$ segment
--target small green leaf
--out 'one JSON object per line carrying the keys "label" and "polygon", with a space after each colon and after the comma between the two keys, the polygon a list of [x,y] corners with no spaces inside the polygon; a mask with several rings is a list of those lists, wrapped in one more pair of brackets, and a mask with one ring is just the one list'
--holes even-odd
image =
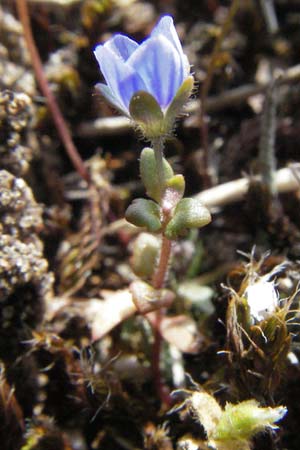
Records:
{"label": "small green leaf", "polygon": [[[151,198],[159,202],[161,197],[160,184],[158,178],[158,174],[154,150],[150,148],[144,148],[141,154],[140,165],[140,173],[142,181],[146,189],[147,195]],[[174,174],[172,168],[165,158],[163,158],[163,162],[164,174],[165,180],[168,181]]]}
{"label": "small green leaf", "polygon": [[156,203],[151,200],[143,199],[135,199],[132,203],[127,209],[125,213],[125,217],[127,221],[136,226],[141,227],[145,227],[148,231],[152,232],[156,232],[161,229],[160,214],[160,208]]}
{"label": "small green leaf", "polygon": [[175,239],[183,233],[190,228],[200,228],[208,224],[211,220],[211,216],[209,210],[201,203],[197,199],[191,198],[185,198],[180,200],[176,207],[172,218],[168,224],[166,228],[165,233],[166,237],[171,240]]}
{"label": "small green leaf", "polygon": [[156,263],[159,252],[160,246],[160,241],[159,237],[149,233],[143,232],[137,237],[133,244],[133,248],[131,261],[131,265],[134,272],[137,276],[141,277],[150,278],[153,274],[156,267]]}

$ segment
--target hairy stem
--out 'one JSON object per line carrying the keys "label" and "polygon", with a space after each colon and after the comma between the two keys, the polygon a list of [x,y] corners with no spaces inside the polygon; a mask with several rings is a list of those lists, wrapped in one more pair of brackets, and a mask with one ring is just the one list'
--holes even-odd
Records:
{"label": "hairy stem", "polygon": [[156,269],[153,276],[152,283],[152,284],[155,289],[159,289],[163,288],[168,268],[169,260],[171,252],[171,247],[172,241],[171,241],[164,236],[162,238],[162,242],[159,261]]}
{"label": "hairy stem", "polygon": [[162,138],[157,138],[152,141],[152,145],[154,150],[156,163],[157,172],[159,183],[160,192],[161,198],[162,199],[164,193],[165,187],[165,177],[163,163],[163,154],[164,142]]}
{"label": "hairy stem", "polygon": [[58,133],[63,143],[69,157],[75,169],[83,179],[89,183],[90,179],[89,174],[74,144],[67,126],[53,94],[49,87],[43,68],[40,57],[35,44],[31,29],[29,14],[26,0],[16,0],[16,2],[19,18],[23,26],[24,36],[31,58],[33,67],[39,87],[47,100],[48,106],[50,111]]}

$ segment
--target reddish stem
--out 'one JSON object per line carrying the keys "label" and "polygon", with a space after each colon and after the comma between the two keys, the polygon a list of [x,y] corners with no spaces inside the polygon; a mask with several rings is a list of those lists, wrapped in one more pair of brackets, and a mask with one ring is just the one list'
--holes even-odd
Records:
{"label": "reddish stem", "polygon": [[171,246],[172,242],[164,236],[162,236],[162,241],[160,257],[158,265],[153,276],[152,283],[153,287],[156,289],[160,289],[163,287],[168,267],[170,254],[171,252]]}
{"label": "reddish stem", "polygon": [[79,174],[85,181],[90,182],[90,176],[72,140],[71,135],[53,94],[49,87],[48,82],[44,73],[42,63],[33,38],[27,4],[25,0],[16,0],[17,7],[19,18],[23,26],[24,36],[32,61],[33,68],[36,76],[37,81],[41,91],[47,100],[49,109],[50,111],[58,133],[62,141],[72,163]]}
{"label": "reddish stem", "polygon": [[[154,336],[154,342],[152,350],[152,366],[154,381],[154,383],[162,403],[166,406],[170,406],[170,398],[169,393],[162,379],[160,367],[160,358],[163,340],[162,338],[160,329],[162,320],[162,311],[158,310],[156,313],[155,322],[152,324]],[[159,262],[152,279],[152,284],[155,289],[159,289],[163,288],[168,268],[172,242],[164,236],[162,236],[162,243]]]}
{"label": "reddish stem", "polygon": [[73,141],[68,127],[62,114],[55,98],[50,88],[44,72],[42,63],[34,41],[27,4],[26,0],[16,0],[17,7],[19,18],[23,26],[24,36],[31,58],[33,67],[39,88],[47,100],[48,106],[59,136],[74,167],[77,172],[87,183],[89,188],[92,224],[92,231],[95,238],[95,245],[99,244],[101,237],[99,229],[99,217],[98,192],[82,159]]}

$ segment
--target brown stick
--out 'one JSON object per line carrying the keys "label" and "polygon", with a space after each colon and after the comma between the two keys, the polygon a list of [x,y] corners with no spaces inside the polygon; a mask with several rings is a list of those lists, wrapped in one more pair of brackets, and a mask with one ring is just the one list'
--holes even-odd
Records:
{"label": "brown stick", "polygon": [[19,18],[23,26],[24,36],[32,61],[33,68],[36,76],[37,81],[41,91],[47,100],[49,109],[50,111],[58,133],[63,143],[69,157],[74,167],[83,179],[89,183],[90,177],[88,172],[74,144],[63,116],[59,108],[55,98],[50,88],[44,72],[40,57],[33,38],[27,4],[26,0],[16,0],[17,7]]}

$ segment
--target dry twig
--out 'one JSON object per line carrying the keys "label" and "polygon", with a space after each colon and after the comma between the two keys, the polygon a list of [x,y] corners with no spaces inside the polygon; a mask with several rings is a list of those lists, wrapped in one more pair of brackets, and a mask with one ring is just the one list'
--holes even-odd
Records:
{"label": "dry twig", "polygon": [[17,8],[20,20],[22,24],[26,43],[31,57],[34,70],[38,84],[43,94],[47,98],[48,106],[50,111],[58,133],[63,143],[69,157],[76,170],[85,181],[89,182],[90,180],[89,174],[73,142],[71,135],[55,98],[50,88],[44,72],[41,60],[35,44],[31,29],[30,19],[26,0],[16,0]]}

